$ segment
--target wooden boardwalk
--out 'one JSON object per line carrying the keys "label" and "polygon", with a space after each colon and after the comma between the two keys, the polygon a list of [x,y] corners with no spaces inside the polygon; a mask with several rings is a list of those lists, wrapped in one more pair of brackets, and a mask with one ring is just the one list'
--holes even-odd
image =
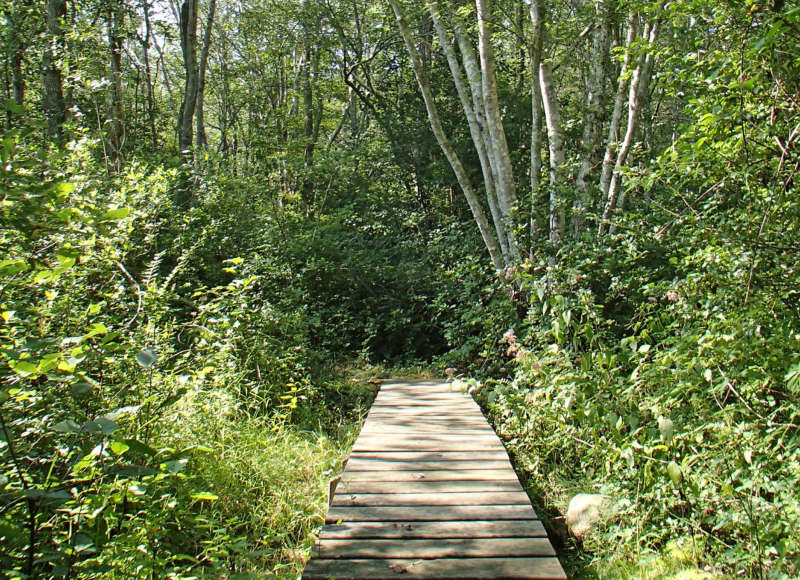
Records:
{"label": "wooden boardwalk", "polygon": [[326,521],[303,579],[350,578],[434,578],[489,579],[506,578],[545,579],[566,578],[542,526],[512,468],[503,445],[485,419],[476,403],[447,384],[436,381],[385,382],[374,402],[334,494]]}

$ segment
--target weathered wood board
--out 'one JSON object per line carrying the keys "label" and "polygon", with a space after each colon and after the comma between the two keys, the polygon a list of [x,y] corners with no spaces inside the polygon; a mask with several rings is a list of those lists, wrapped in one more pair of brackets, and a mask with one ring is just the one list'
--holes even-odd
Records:
{"label": "weathered wood board", "polygon": [[403,577],[420,578],[498,579],[503,578],[536,579],[566,579],[544,529],[513,471],[503,446],[472,399],[455,390],[447,383],[436,381],[385,382],[375,400],[333,495],[325,523],[303,579],[374,579]]}

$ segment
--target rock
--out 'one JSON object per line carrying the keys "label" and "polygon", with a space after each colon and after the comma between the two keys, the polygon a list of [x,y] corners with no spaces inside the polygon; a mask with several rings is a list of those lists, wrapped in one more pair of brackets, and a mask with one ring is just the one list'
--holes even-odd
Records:
{"label": "rock", "polygon": [[602,518],[606,509],[610,503],[610,499],[607,495],[593,494],[577,494],[570,501],[565,518],[566,523],[571,532],[578,538],[582,538],[593,526],[596,522]]}

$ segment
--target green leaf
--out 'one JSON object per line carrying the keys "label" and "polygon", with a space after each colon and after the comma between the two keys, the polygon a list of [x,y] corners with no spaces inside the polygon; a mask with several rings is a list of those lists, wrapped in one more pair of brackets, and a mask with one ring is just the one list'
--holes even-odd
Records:
{"label": "green leaf", "polygon": [[9,365],[15,373],[19,375],[24,378],[29,377],[37,373],[37,365],[32,363],[28,361],[9,361]]}
{"label": "green leaf", "polygon": [[176,474],[180,473],[186,466],[189,462],[189,458],[184,458],[180,459],[167,461],[162,464],[165,469],[171,473]]}
{"label": "green leaf", "polygon": [[109,210],[104,213],[101,219],[105,221],[117,221],[122,219],[128,216],[132,212],[131,208],[123,207],[125,208],[121,208],[113,209]]}
{"label": "green leaf", "polygon": [[82,430],[81,426],[75,422],[71,420],[64,420],[52,426],[51,429],[54,431],[64,433],[80,433]]}
{"label": "green leaf", "polygon": [[123,442],[127,445],[129,449],[135,452],[140,453],[151,456],[157,455],[157,451],[151,447],[135,439],[124,439]]}
{"label": "green leaf", "polygon": [[192,499],[197,500],[215,501],[219,499],[218,495],[208,492],[198,492],[200,493],[195,493],[191,495]]}
{"label": "green leaf", "polygon": [[659,415],[658,420],[658,427],[663,441],[668,445],[672,441],[674,433],[674,424],[672,420]]}
{"label": "green leaf", "polygon": [[140,366],[144,368],[148,368],[152,366],[157,360],[157,356],[156,352],[152,349],[142,349],[136,356],[136,360]]}
{"label": "green leaf", "polygon": [[100,417],[94,421],[99,427],[103,434],[108,435],[119,429],[119,425],[115,422],[105,417]]}
{"label": "green leaf", "polygon": [[88,394],[93,388],[92,384],[86,381],[82,381],[71,385],[72,393],[77,396],[82,396]]}
{"label": "green leaf", "polygon": [[26,261],[21,259],[15,260],[4,260],[0,261],[0,276],[12,276],[18,273],[26,271],[29,267]]}
{"label": "green leaf", "polygon": [[116,441],[114,441],[110,444],[110,448],[113,453],[119,456],[123,454],[131,448],[126,442],[119,440]]}
{"label": "green leaf", "polygon": [[667,467],[667,472],[670,478],[674,485],[679,486],[681,482],[682,477],[682,473],[680,468],[678,464],[674,461],[670,461]]}

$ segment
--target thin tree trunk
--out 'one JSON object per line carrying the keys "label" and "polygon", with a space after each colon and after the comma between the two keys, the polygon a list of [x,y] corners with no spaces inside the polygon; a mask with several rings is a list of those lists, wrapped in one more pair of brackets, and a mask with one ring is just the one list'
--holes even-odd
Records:
{"label": "thin tree trunk", "polygon": [[[632,46],[638,33],[638,22],[639,18],[637,13],[633,12],[628,17],[628,28],[622,66],[620,70],[612,114],[609,127],[599,186],[601,198],[605,200],[607,196],[613,170],[619,138],[619,132],[622,115],[622,110],[625,93],[628,85],[628,73],[630,65]],[[603,228],[602,221],[598,226],[598,233],[602,233]]]}
{"label": "thin tree trunk", "polygon": [[468,122],[471,136],[479,158],[488,202],[494,225],[496,234],[507,267],[511,264],[511,257],[509,250],[505,224],[497,202],[494,179],[485,143],[471,98],[465,85],[464,76],[453,45],[445,30],[438,7],[435,3],[431,2],[428,6],[436,33],[439,39],[439,43],[446,57],[461,104]]}
{"label": "thin tree trunk", "polygon": [[592,50],[589,74],[586,91],[586,98],[583,119],[582,147],[581,162],[575,184],[576,194],[574,202],[572,219],[573,233],[576,237],[580,235],[584,228],[587,209],[589,202],[587,177],[593,167],[598,143],[603,83],[604,62],[610,48],[610,22],[609,7],[606,0],[595,0],[596,19],[592,36]]}
{"label": "thin tree trunk", "polygon": [[124,139],[124,126],[122,118],[123,113],[122,100],[122,50],[123,46],[122,29],[124,21],[124,5],[120,2],[115,2],[109,5],[109,9],[107,26],[111,75],[111,88],[107,118],[107,138],[110,160],[117,172],[120,168]]}
{"label": "thin tree trunk", "polygon": [[537,218],[539,213],[538,201],[540,186],[542,141],[541,137],[542,125],[542,101],[540,85],[540,68],[544,39],[543,10],[543,0],[531,0],[530,13],[532,28],[531,52],[530,56],[531,92],[531,108],[532,116],[530,162],[531,211],[530,222],[530,249],[532,255],[538,232]]}
{"label": "thin tree trunk", "polygon": [[396,17],[397,23],[407,49],[417,81],[425,103],[431,127],[439,145],[449,162],[463,191],[496,271],[501,272],[505,266],[502,254],[498,247],[497,241],[489,225],[482,207],[467,173],[457,153],[446,135],[442,126],[432,93],[408,26],[397,0],[389,0]]}
{"label": "thin tree trunk", "polygon": [[208,13],[205,28],[203,45],[201,51],[199,66],[197,94],[196,101],[196,125],[195,146],[198,151],[207,146],[207,141],[205,129],[204,108],[204,104],[205,84],[209,51],[212,40],[212,34],[216,5],[216,0],[209,0]]}
{"label": "thin tree trunk", "polygon": [[564,206],[561,196],[561,176],[563,167],[565,163],[565,150],[563,134],[560,118],[560,111],[553,84],[550,62],[541,62],[540,67],[540,87],[548,134],[549,152],[550,217],[549,238],[552,243],[557,246],[561,243],[565,227]]}
{"label": "thin tree trunk", "polygon": [[196,48],[197,18],[198,0],[184,0],[180,12],[180,30],[181,44],[185,74],[185,84],[184,95],[179,118],[179,149],[185,159],[191,159],[192,153],[193,131],[193,124],[198,92],[198,72]]}
{"label": "thin tree trunk", "polygon": [[11,67],[11,73],[12,97],[15,104],[19,106],[23,106],[25,97],[25,80],[23,72],[23,65],[26,46],[18,28],[18,23],[14,22],[9,28],[8,34],[11,38],[8,41],[9,60]]}
{"label": "thin tree trunk", "polygon": [[[598,230],[599,235],[603,233],[606,225],[617,208],[617,193],[621,177],[621,169],[625,165],[638,125],[642,102],[648,91],[650,74],[653,56],[651,50],[648,50],[639,57],[639,63],[632,76],[630,84],[628,102],[628,116],[626,132],[617,155],[606,198],[606,203]],[[653,46],[657,37],[659,25],[657,13],[654,21],[646,25],[643,34],[643,39],[647,42],[649,47]],[[613,227],[609,227],[609,231],[613,232]]]}
{"label": "thin tree trunk", "polygon": [[50,139],[56,142],[63,142],[63,126],[66,120],[66,108],[63,91],[63,84],[61,71],[57,64],[64,47],[64,35],[60,20],[66,16],[66,0],[47,0],[46,11],[46,21],[47,41],[43,52],[42,65],[42,97],[43,107],[47,121],[47,134]]}
{"label": "thin tree trunk", "polygon": [[519,253],[513,229],[512,212],[517,200],[511,161],[500,112],[496,80],[494,50],[492,45],[489,0],[476,0],[482,85],[485,110],[490,139],[489,150],[496,160],[495,172],[498,203],[506,223],[506,232],[508,239],[509,253],[513,259],[518,259]]}
{"label": "thin tree trunk", "polygon": [[155,120],[155,110],[153,81],[149,53],[150,42],[152,34],[152,30],[149,11],[150,5],[148,0],[143,0],[142,4],[144,16],[145,28],[144,38],[140,40],[142,47],[145,68],[147,97],[147,110],[153,148],[154,152],[158,147],[158,137]]}

